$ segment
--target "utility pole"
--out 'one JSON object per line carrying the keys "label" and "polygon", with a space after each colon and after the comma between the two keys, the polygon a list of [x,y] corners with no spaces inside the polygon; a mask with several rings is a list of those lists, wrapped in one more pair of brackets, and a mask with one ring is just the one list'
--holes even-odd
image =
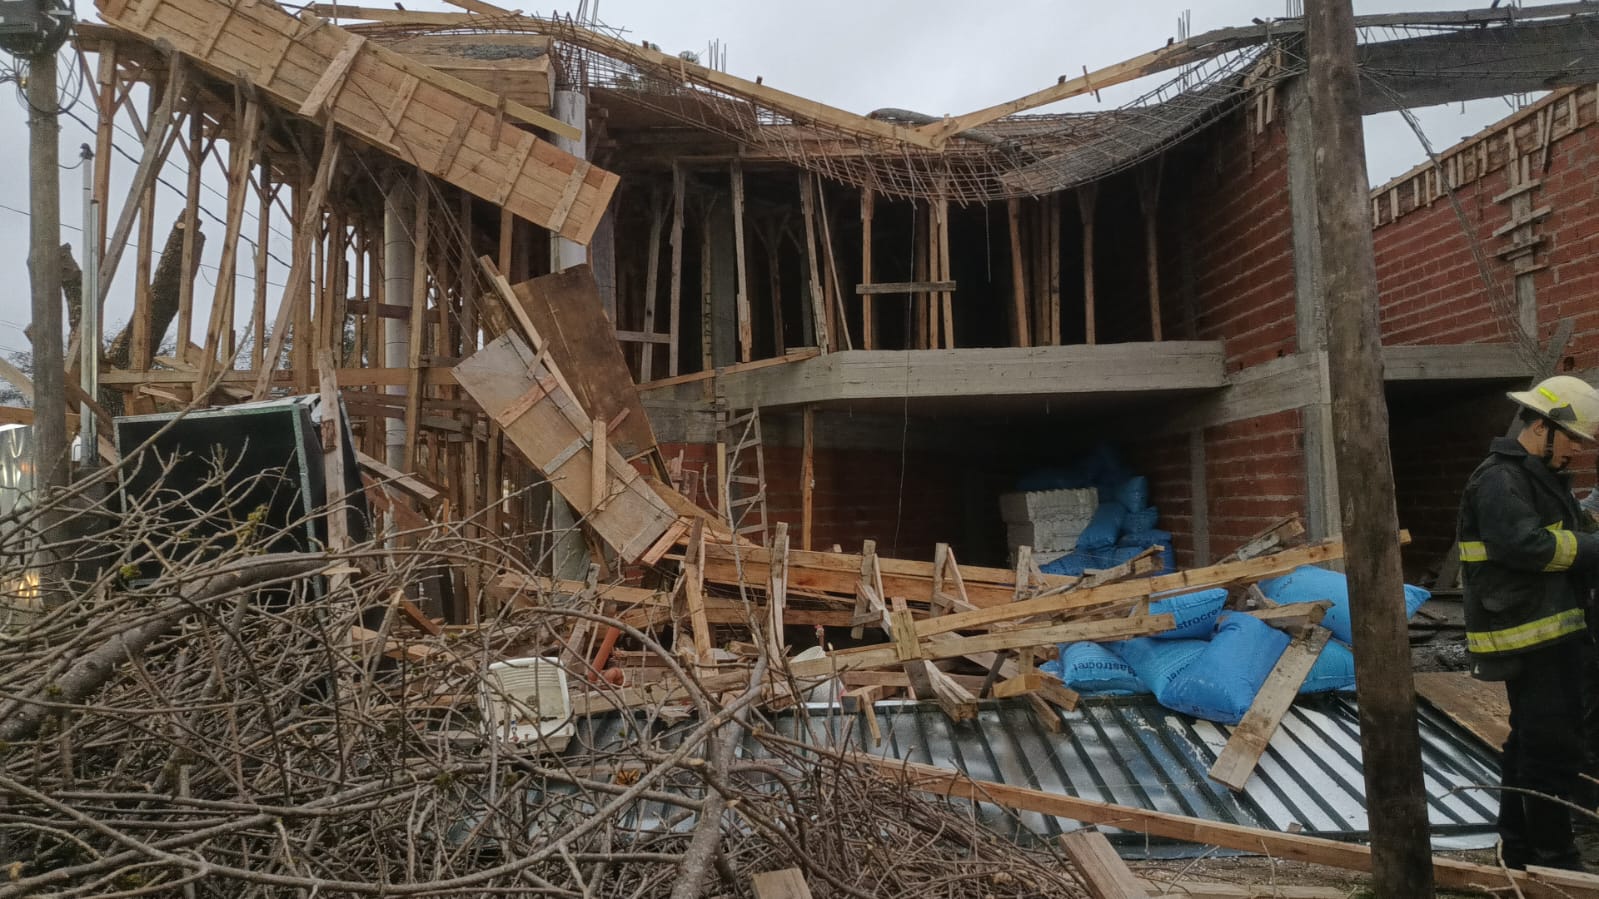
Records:
{"label": "utility pole", "polygon": [[1375,896],[1433,896],[1432,861],[1404,597],[1381,353],[1378,300],[1355,49],[1356,37],[1351,0],[1308,0],[1307,5],[1309,54],[1308,83],[1312,116],[1317,128],[1315,179],[1320,248],[1318,279],[1324,292],[1337,471],[1350,598],[1368,820],[1371,836]]}

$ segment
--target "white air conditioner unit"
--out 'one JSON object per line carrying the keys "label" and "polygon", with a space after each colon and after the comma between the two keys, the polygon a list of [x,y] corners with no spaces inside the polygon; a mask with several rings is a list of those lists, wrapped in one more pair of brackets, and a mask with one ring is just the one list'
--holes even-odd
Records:
{"label": "white air conditioner unit", "polygon": [[555,658],[527,657],[500,661],[490,664],[482,682],[481,709],[489,734],[514,746],[537,752],[561,752],[574,734],[566,672]]}

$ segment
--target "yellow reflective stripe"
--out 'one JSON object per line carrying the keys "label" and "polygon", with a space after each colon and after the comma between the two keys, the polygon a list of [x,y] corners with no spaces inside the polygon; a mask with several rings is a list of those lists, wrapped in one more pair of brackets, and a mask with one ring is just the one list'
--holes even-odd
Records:
{"label": "yellow reflective stripe", "polygon": [[1485,562],[1488,558],[1486,544],[1480,541],[1460,541],[1459,546],[1459,561],[1463,563],[1474,562]]}
{"label": "yellow reflective stripe", "polygon": [[1584,612],[1580,609],[1570,609],[1548,617],[1517,626],[1495,631],[1467,632],[1468,649],[1473,652],[1482,653],[1508,652],[1527,648],[1584,630],[1585,624]]}
{"label": "yellow reflective stripe", "polygon": [[1577,552],[1577,538],[1573,532],[1564,528],[1562,524],[1558,522],[1545,527],[1554,535],[1556,542],[1555,551],[1552,558],[1544,567],[1544,572],[1556,572],[1568,570],[1575,563]]}

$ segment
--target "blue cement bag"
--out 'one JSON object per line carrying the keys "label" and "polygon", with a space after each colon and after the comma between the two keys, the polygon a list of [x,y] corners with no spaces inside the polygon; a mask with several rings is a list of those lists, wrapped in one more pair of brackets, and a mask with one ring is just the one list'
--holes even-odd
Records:
{"label": "blue cement bag", "polygon": [[1121,535],[1123,521],[1126,515],[1126,509],[1118,501],[1101,502],[1087,526],[1079,536],[1076,546],[1077,550],[1096,550],[1114,546]]}
{"label": "blue cement bag", "polygon": [[1309,694],[1350,690],[1355,687],[1354,661],[1350,645],[1330,639],[1311,668],[1299,690],[1299,694]]}
{"label": "blue cement bag", "polygon": [[1113,653],[1097,643],[1085,641],[1071,644],[1060,644],[1058,658],[1039,667],[1046,674],[1053,674],[1069,687],[1084,695],[1095,696],[1126,696],[1150,693],[1131,666]]}
{"label": "blue cement bag", "polygon": [[1167,708],[1223,724],[1236,724],[1242,719],[1290,640],[1288,635],[1249,615],[1231,614],[1222,617],[1215,634],[1195,658],[1156,692],[1157,699]]}
{"label": "blue cement bag", "polygon": [[1148,637],[1138,637],[1109,645],[1133,670],[1140,679],[1162,704],[1166,704],[1164,695],[1169,692],[1171,683],[1180,677],[1206,650],[1210,644],[1204,640],[1159,640]]}
{"label": "blue cement bag", "polygon": [[1158,510],[1153,507],[1139,509],[1129,506],[1129,510],[1123,524],[1124,534],[1131,535],[1152,531],[1156,528],[1158,521]]}
{"label": "blue cement bag", "polygon": [[[1347,643],[1352,642],[1352,627],[1350,617],[1347,578],[1341,573],[1313,566],[1303,566],[1284,576],[1261,581],[1259,587],[1269,599],[1284,604],[1311,602],[1325,599],[1334,602],[1321,622],[1337,639]],[[1430,593],[1424,589],[1413,585],[1404,585],[1407,620],[1430,598]]]}
{"label": "blue cement bag", "polygon": [[1173,630],[1151,635],[1153,639],[1205,639],[1210,637],[1227,598],[1227,589],[1218,588],[1158,599],[1149,603],[1149,615],[1172,613],[1176,622]]}
{"label": "blue cement bag", "polygon": [[1117,486],[1114,499],[1123,505],[1129,512],[1143,510],[1149,507],[1149,487],[1147,478],[1141,475],[1128,478]]}

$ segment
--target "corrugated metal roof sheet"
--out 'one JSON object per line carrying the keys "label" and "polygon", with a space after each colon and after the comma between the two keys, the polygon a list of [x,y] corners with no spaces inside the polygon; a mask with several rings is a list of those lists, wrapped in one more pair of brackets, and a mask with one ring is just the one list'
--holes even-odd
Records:
{"label": "corrugated metal roof sheet", "polygon": [[[817,705],[771,717],[772,728],[797,740],[859,749],[893,759],[957,768],[974,778],[1158,811],[1275,830],[1340,839],[1361,839],[1367,832],[1357,713],[1353,697],[1329,695],[1300,699],[1289,712],[1243,793],[1235,794],[1206,775],[1231,730],[1167,710],[1147,698],[1084,701],[1074,713],[1060,713],[1065,729],[1059,735],[1047,731],[1024,702],[984,702],[976,719],[956,724],[932,703],[886,702],[876,706],[884,741],[880,747],[862,746],[864,725],[833,707]],[[1418,717],[1435,849],[1480,848],[1493,845],[1496,799],[1472,786],[1498,783],[1496,758],[1472,736],[1426,706]],[[988,827],[1026,842],[1079,828],[1076,821],[980,804],[974,814]],[[630,729],[618,715],[581,721],[573,748],[615,746]],[[1126,855],[1182,856],[1203,851],[1196,847],[1110,831]],[[639,809],[638,825],[646,827],[671,813],[662,807]],[[747,738],[740,752],[746,759],[766,756],[759,744]],[[676,745],[678,727],[655,733],[664,750]]]}

